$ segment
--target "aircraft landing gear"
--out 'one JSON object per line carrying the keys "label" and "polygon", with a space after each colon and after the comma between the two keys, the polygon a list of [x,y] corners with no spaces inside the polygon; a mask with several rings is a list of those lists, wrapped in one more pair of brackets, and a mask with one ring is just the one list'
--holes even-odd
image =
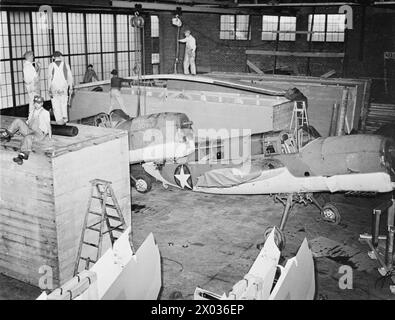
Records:
{"label": "aircraft landing gear", "polygon": [[[300,194],[275,195],[273,200],[280,202],[284,205],[284,209],[281,220],[279,228],[275,228],[275,242],[279,249],[280,250],[284,250],[286,242],[284,232],[285,227],[290,213],[295,203],[301,203],[305,205],[312,203],[319,209],[322,217],[324,221],[328,222],[335,225],[339,224],[341,219],[340,211],[334,203],[330,202],[327,203],[322,206],[317,200],[312,193],[304,193]],[[265,230],[264,235],[264,239],[265,241],[274,227],[272,226]]]}
{"label": "aircraft landing gear", "polygon": [[140,175],[135,177],[131,175],[130,174],[131,181],[131,185],[140,193],[146,193],[150,191],[152,187],[152,182],[149,176],[147,175]]}
{"label": "aircraft landing gear", "polygon": [[286,198],[286,199],[283,197],[279,195],[275,195],[273,200],[281,202],[285,207],[284,208],[279,228],[277,228],[272,226],[266,229],[264,233],[264,240],[266,241],[271,232],[273,228],[275,228],[275,242],[280,251],[284,249],[285,248],[286,240],[284,233],[285,226],[288,219],[290,213],[295,202],[294,196],[296,196],[293,194],[288,194]]}
{"label": "aircraft landing gear", "polygon": [[[285,248],[286,240],[284,233],[275,226],[270,226],[272,227],[268,227],[264,232],[264,240],[266,241],[273,229],[275,230],[274,237],[275,244],[276,244],[280,251],[284,249]],[[260,249],[262,248],[264,243],[260,245],[259,248]]]}
{"label": "aircraft landing gear", "polygon": [[322,208],[321,212],[321,216],[323,220],[334,225],[338,225],[340,223],[341,219],[340,211],[337,206],[333,203],[326,203]]}
{"label": "aircraft landing gear", "polygon": [[151,176],[147,174],[144,170],[137,165],[131,165],[130,170],[130,178],[131,186],[135,188],[139,193],[145,193],[149,192],[152,188],[152,181],[153,183]]}

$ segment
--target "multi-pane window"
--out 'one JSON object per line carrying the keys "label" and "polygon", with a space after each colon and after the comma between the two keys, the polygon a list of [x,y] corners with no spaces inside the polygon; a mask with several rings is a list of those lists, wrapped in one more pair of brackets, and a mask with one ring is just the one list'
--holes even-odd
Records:
{"label": "multi-pane window", "polygon": [[92,53],[101,52],[101,41],[100,32],[98,32],[100,29],[100,14],[86,14],[86,25],[87,41],[87,45],[88,53]]}
{"label": "multi-pane window", "polygon": [[227,40],[246,40],[250,39],[249,15],[220,15],[220,39]]}
{"label": "multi-pane window", "polygon": [[158,74],[159,72],[160,55],[159,53],[152,53],[151,62],[152,64],[153,74]]}
{"label": "multi-pane window", "polygon": [[[81,13],[74,13],[68,14],[70,49],[72,54],[70,58],[70,64],[75,84],[80,84],[83,80],[84,76],[87,66],[86,67],[85,45],[84,22],[84,15]],[[93,64],[94,70],[98,70],[98,65]],[[93,63],[88,60],[88,64]]]}
{"label": "multi-pane window", "polygon": [[159,64],[160,60],[160,56],[159,53],[153,53],[152,56],[152,64]]}
{"label": "multi-pane window", "polygon": [[[47,71],[52,55],[55,50],[61,51],[65,61],[69,63],[74,77],[74,85],[82,82],[88,64],[93,64],[94,69],[100,79],[109,79],[111,70],[117,66],[121,76],[132,75],[136,62],[141,63],[141,52],[140,47],[141,41],[137,41],[136,33],[141,31],[130,27],[129,23],[130,15],[124,14],[115,15],[109,14],[58,12],[53,12],[53,29],[49,28],[44,14],[38,12],[18,11],[8,11],[2,10],[0,16],[0,109],[26,104],[28,99],[23,77],[23,54],[29,50],[34,50],[35,60],[41,64],[40,78],[41,82],[41,94],[48,100],[47,80],[48,76]],[[11,32],[7,32],[9,27]]]}
{"label": "multi-pane window", "polygon": [[69,14],[69,31],[70,45],[70,49],[73,54],[81,54],[85,53],[85,48],[84,25],[84,21],[83,14],[79,13],[72,13],[74,14]]}
{"label": "multi-pane window", "polygon": [[309,41],[326,42],[344,42],[345,18],[345,14],[315,14],[313,15],[309,15],[309,29],[310,33],[307,38]]}
{"label": "multi-pane window", "polygon": [[67,13],[61,12],[56,12],[54,13],[53,14],[53,22],[54,40],[56,45],[55,49],[59,51],[63,54],[69,54],[68,49],[67,28]]}
{"label": "multi-pane window", "polygon": [[129,69],[130,70],[128,55],[129,43],[129,35],[128,30],[130,27],[128,23],[128,15],[116,15],[117,37],[117,52],[118,70],[120,74],[126,76],[130,75]]}
{"label": "multi-pane window", "polygon": [[102,14],[101,17],[101,28],[102,48],[103,52],[113,52],[114,50],[114,24],[113,15],[109,14]]}
{"label": "multi-pane window", "polygon": [[277,34],[279,41],[295,41],[296,21],[296,17],[290,16],[284,16],[262,15],[262,29],[261,40],[277,40]]}
{"label": "multi-pane window", "polygon": [[154,15],[150,17],[151,23],[151,37],[159,37],[159,17],[155,15]]}
{"label": "multi-pane window", "polygon": [[10,28],[11,34],[12,52],[12,56],[14,60],[12,62],[14,81],[13,85],[15,89],[15,99],[17,104],[23,104],[27,103],[28,99],[27,94],[24,89],[23,70],[23,56],[26,51],[31,50],[32,45],[31,38],[30,20],[30,16],[28,12],[10,12]]}
{"label": "multi-pane window", "polygon": [[105,80],[110,77],[110,72],[116,67],[115,63],[114,44],[114,19],[113,21],[114,16],[110,14],[101,14],[101,32],[102,50],[103,54],[102,56],[103,68],[102,72],[103,72],[102,76]]}
{"label": "multi-pane window", "polygon": [[7,13],[4,11],[0,11],[0,32],[1,30],[0,39],[0,97],[1,95],[0,104],[0,109],[5,108],[12,105],[12,99],[11,72],[10,67],[9,52],[10,46],[9,48],[8,36]]}

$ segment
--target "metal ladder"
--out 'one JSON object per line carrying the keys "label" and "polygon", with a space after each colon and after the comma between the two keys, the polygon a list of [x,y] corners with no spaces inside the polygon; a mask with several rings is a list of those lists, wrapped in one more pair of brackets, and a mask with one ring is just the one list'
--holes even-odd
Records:
{"label": "metal ladder", "polygon": [[[77,257],[74,269],[74,277],[78,272],[81,259],[85,261],[85,270],[89,270],[89,264],[97,262],[101,255],[103,235],[107,233],[109,234],[112,246],[118,238],[114,236],[113,232],[115,231],[120,233],[124,232],[126,228],[126,224],[119,205],[111,185],[112,183],[109,181],[98,179],[91,180],[91,195],[89,199],[87,211],[85,217],[82,231],[79,245]],[[96,259],[92,260],[89,256],[83,257],[82,253],[84,245],[96,248]],[[88,229],[91,235],[94,233],[98,233],[97,243],[89,242],[86,239]],[[101,212],[92,211],[92,203],[93,199],[99,201],[101,208]],[[93,215],[94,219],[99,217],[99,220],[89,223],[89,217]],[[116,214],[108,214],[107,209],[112,209]],[[112,198],[112,204],[107,202],[108,198]],[[104,223],[106,223],[106,232],[105,228]],[[115,221],[116,222],[112,224],[111,221]]]}
{"label": "metal ladder", "polygon": [[306,102],[304,101],[295,101],[291,120],[290,125],[290,130],[294,135],[296,142],[297,147],[299,150],[302,146],[302,142],[304,141],[304,136],[308,136],[310,135],[302,130],[298,130],[304,126],[308,126],[309,125],[307,113]]}

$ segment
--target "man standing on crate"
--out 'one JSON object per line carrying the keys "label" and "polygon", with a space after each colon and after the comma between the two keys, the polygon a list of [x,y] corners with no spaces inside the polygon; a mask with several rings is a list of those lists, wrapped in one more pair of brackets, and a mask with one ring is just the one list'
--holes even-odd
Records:
{"label": "man standing on crate", "polygon": [[191,74],[194,75],[196,74],[195,55],[196,57],[196,42],[195,38],[191,35],[191,31],[189,30],[184,31],[185,37],[184,39],[181,39],[178,41],[186,44],[185,48],[184,59],[184,74],[190,74],[189,69],[190,67]]}
{"label": "man standing on crate", "polygon": [[53,56],[54,60],[48,67],[48,82],[49,94],[51,98],[53,112],[55,117],[56,123],[62,125],[66,124],[68,121],[68,109],[67,111],[69,96],[73,95],[72,94],[73,88],[73,78],[72,73],[70,67],[67,63],[63,61],[61,52],[55,51]]}
{"label": "man standing on crate", "polygon": [[44,99],[40,96],[35,96],[33,100],[34,106],[34,110],[30,113],[27,122],[19,118],[15,119],[7,129],[0,134],[0,139],[9,142],[13,136],[17,133],[21,134],[23,137],[22,143],[20,148],[20,152],[17,157],[13,158],[13,161],[20,165],[23,165],[23,160],[27,160],[32,149],[32,145],[34,141],[42,141],[47,135],[51,140],[52,134],[49,112],[43,108]]}

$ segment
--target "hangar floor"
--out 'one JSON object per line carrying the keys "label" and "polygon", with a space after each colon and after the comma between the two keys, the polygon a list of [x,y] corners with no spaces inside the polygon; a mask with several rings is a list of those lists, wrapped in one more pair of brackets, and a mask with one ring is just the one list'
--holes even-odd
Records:
{"label": "hangar floor", "polygon": [[[149,233],[153,233],[160,249],[162,260],[162,275],[163,287],[159,299],[192,299],[196,286],[221,294],[230,291],[233,285],[243,277],[259,253],[256,245],[262,242],[263,232],[269,225],[278,225],[283,207],[268,196],[225,196],[194,193],[171,188],[164,190],[160,184],[155,184],[149,194],[140,194],[133,190],[132,197],[134,245],[137,249]],[[345,198],[341,196],[332,196],[332,200],[339,203],[342,210],[342,222],[337,226],[330,225],[322,221],[316,208],[311,206],[296,205],[289,219],[286,230],[287,244],[283,254],[285,258],[292,257],[306,236],[315,255],[316,277],[316,299],[395,299],[395,295],[390,293],[388,280],[384,282],[378,274],[376,262],[369,259],[367,255],[367,245],[358,241],[359,234],[370,231],[371,209],[379,203],[378,199],[364,198]],[[35,299],[40,291],[36,288],[0,275],[0,299]],[[339,289],[340,265],[350,265],[353,269],[353,289]]]}

